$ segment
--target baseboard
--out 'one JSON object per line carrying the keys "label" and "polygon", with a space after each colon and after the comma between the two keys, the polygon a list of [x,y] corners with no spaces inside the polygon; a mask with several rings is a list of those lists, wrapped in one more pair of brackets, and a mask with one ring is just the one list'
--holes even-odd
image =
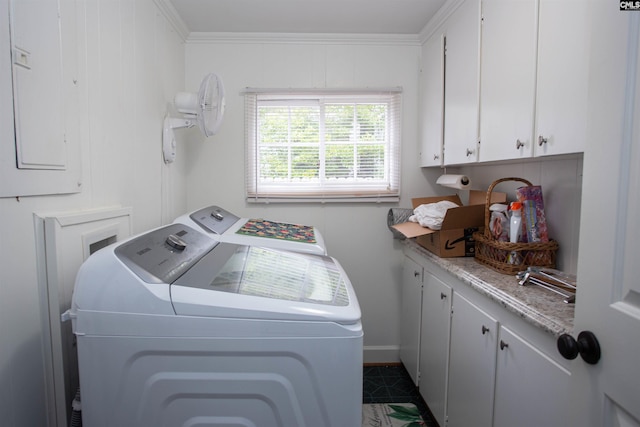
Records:
{"label": "baseboard", "polygon": [[400,363],[399,350],[399,346],[364,346],[363,353],[363,360],[364,364],[393,364]]}

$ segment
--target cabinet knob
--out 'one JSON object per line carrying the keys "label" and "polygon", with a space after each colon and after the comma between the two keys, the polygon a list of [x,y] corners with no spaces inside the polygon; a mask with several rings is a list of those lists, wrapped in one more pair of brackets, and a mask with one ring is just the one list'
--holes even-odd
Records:
{"label": "cabinet knob", "polygon": [[447,298],[447,295],[446,294],[441,292],[440,298],[442,299],[440,300],[443,300]]}
{"label": "cabinet knob", "polygon": [[416,271],[414,271],[414,277],[416,277],[420,276],[420,272]]}
{"label": "cabinet knob", "polygon": [[491,330],[484,325],[482,325],[482,335],[484,335],[488,332]]}
{"label": "cabinet knob", "polygon": [[466,156],[468,157],[474,154],[475,152],[475,150],[467,148],[466,151]]}
{"label": "cabinet knob", "polygon": [[548,142],[548,141],[549,140],[541,135],[538,138],[538,142],[539,146],[542,146]]}
{"label": "cabinet knob", "polygon": [[584,361],[590,364],[595,364],[600,360],[601,354],[599,343],[594,334],[589,331],[583,331],[578,334],[578,338],[576,341],[570,334],[564,334],[559,337],[557,341],[557,346],[560,353],[563,357],[569,360],[574,360],[579,353]]}
{"label": "cabinet knob", "polygon": [[516,149],[518,149],[518,150],[526,145],[524,144],[526,143],[524,143],[518,139],[516,142]]}
{"label": "cabinet knob", "polygon": [[508,343],[507,343],[502,340],[500,340],[500,350],[505,350],[503,349],[508,348]]}
{"label": "cabinet knob", "polygon": [[433,159],[433,160],[437,160],[441,157],[437,154],[434,154]]}

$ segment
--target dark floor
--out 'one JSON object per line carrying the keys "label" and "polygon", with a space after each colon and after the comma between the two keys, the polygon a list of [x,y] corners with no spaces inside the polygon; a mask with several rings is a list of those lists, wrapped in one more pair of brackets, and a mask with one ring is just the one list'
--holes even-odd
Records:
{"label": "dark floor", "polygon": [[430,412],[403,365],[390,365],[388,366],[365,366],[363,373],[363,403],[412,403],[416,405],[420,411],[427,427],[438,427],[438,425],[432,417]]}

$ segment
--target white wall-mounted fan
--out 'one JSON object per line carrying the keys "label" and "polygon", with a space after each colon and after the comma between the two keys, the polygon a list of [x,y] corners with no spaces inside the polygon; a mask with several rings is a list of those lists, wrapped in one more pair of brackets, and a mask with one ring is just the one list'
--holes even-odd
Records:
{"label": "white wall-mounted fan", "polygon": [[221,78],[213,73],[209,73],[202,81],[198,93],[179,92],[174,99],[174,103],[181,117],[172,117],[168,112],[165,116],[163,127],[163,154],[165,163],[170,163],[175,160],[176,148],[174,129],[192,127],[197,124],[202,132],[206,137],[214,135],[218,132],[223,118],[225,106],[224,87]]}

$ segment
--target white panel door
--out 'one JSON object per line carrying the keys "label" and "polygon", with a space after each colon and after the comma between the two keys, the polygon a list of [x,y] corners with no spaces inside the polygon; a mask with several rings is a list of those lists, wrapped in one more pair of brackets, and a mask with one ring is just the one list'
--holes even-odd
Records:
{"label": "white panel door", "polygon": [[420,359],[419,367],[420,371],[419,388],[420,392],[440,426],[445,426],[447,382],[448,368],[452,289],[443,282],[425,270],[423,281],[423,293]]}
{"label": "white panel door", "polygon": [[531,157],[534,119],[535,75],[537,35],[537,2],[533,0],[482,0],[482,43],[480,117],[480,137],[479,162],[488,161],[525,158]]}
{"label": "white panel door", "polygon": [[423,45],[423,65],[421,74],[422,88],[421,95],[422,111],[420,119],[421,125],[421,166],[442,166],[443,158],[444,82],[444,33],[437,32]]}
{"label": "white panel door", "polygon": [[67,164],[67,149],[64,132],[64,113],[60,21],[59,5],[57,1],[46,0],[22,1],[10,0],[11,13],[14,107],[17,157],[18,167],[29,169],[65,169]]}
{"label": "white panel door", "polygon": [[492,426],[493,405],[498,329],[498,321],[455,292],[454,296],[451,329],[450,358],[447,407],[448,427],[488,427]]}
{"label": "white panel door", "polygon": [[536,134],[533,153],[537,156],[580,152],[584,150],[586,129],[589,65],[590,50],[588,41],[590,36],[589,11],[589,3],[582,0],[540,0],[536,111]]}
{"label": "white panel door", "polygon": [[575,333],[589,331],[594,334],[601,348],[601,359],[594,365],[585,362],[580,355],[571,362],[572,384],[569,407],[574,418],[570,425],[587,427],[606,426],[640,426],[640,280],[638,274],[640,259],[637,245],[640,240],[640,129],[640,16],[638,12],[620,11],[617,2],[602,0],[594,2],[592,48],[590,67],[589,120],[587,143],[584,156],[583,200],[578,269],[579,284],[576,302]]}
{"label": "white panel door", "polygon": [[456,164],[476,162],[478,151],[479,68],[480,45],[480,0],[465,0],[447,21],[447,26],[445,42],[445,72],[444,143],[444,164]]}
{"label": "white panel door", "polygon": [[56,0],[0,0],[0,137],[0,197],[78,193],[82,188],[81,142],[79,134],[82,121],[79,117],[79,91],[84,82],[77,77],[83,49],[78,48],[81,34],[75,0],[60,1]]}
{"label": "white panel door", "polygon": [[492,427],[559,427],[578,426],[567,422],[570,410],[566,403],[566,399],[571,393],[569,387],[570,373],[549,356],[506,327],[500,326],[499,345],[496,367],[494,423]]}
{"label": "white panel door", "polygon": [[422,289],[423,267],[411,259],[405,256],[403,266],[402,293],[401,332],[400,359],[413,380],[414,384],[418,384],[420,337],[421,314],[422,304]]}

